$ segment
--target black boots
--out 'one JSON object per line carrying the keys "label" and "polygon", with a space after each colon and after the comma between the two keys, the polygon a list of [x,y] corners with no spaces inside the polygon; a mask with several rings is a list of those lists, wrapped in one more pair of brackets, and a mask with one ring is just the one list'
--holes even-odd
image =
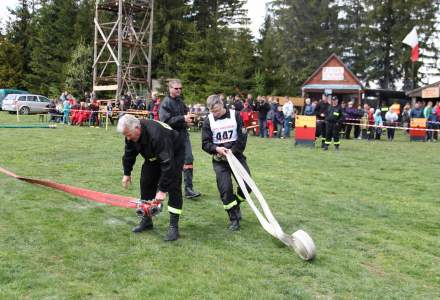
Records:
{"label": "black boots", "polygon": [[335,150],[338,151],[339,151],[339,144],[335,144]]}
{"label": "black boots", "polygon": [[324,144],[323,149],[325,151],[329,150],[328,149],[328,144]]}
{"label": "black boots", "polygon": [[134,227],[132,230],[132,232],[137,233],[141,232],[145,230],[148,230],[153,228],[153,225],[152,218],[147,216],[143,216],[138,226]]}
{"label": "black boots", "polygon": [[184,172],[184,177],[185,193],[185,197],[190,199],[193,198],[198,197],[202,194],[199,192],[193,191],[193,186],[192,182],[193,178],[193,169],[184,169],[183,174]]}
{"label": "black boots", "polygon": [[164,241],[172,241],[176,240],[180,237],[179,232],[178,225],[179,219],[179,215],[177,214],[170,213],[170,223],[168,231],[164,238]]}
{"label": "black boots", "polygon": [[237,204],[227,211],[227,212],[229,216],[230,222],[229,226],[229,230],[234,231],[235,231],[239,230],[240,226],[239,221],[239,212],[238,214],[239,208]]}

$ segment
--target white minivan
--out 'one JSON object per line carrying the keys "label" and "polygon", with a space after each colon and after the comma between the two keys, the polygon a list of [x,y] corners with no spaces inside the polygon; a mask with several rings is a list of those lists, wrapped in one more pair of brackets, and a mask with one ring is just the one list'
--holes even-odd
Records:
{"label": "white minivan", "polygon": [[50,100],[44,96],[31,94],[8,94],[3,100],[2,106],[2,110],[7,111],[11,113],[17,113],[17,107],[20,114],[41,113],[48,113],[48,105],[50,104]]}

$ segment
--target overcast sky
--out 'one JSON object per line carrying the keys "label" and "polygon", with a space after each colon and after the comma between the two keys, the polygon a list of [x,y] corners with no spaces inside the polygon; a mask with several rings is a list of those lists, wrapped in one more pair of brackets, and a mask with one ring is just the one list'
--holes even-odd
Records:
{"label": "overcast sky", "polygon": [[[259,27],[264,23],[265,9],[266,3],[270,2],[270,0],[248,0],[245,8],[248,10],[248,15],[251,20],[250,28],[254,36],[259,36]],[[9,14],[8,13],[7,7],[14,8],[18,4],[19,0],[0,0],[0,16],[1,24],[5,24],[5,20],[7,20]]]}

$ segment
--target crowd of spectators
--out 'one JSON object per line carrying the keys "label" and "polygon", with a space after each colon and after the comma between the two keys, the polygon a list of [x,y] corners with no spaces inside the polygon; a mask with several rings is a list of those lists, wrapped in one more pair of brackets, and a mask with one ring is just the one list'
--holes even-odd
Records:
{"label": "crowd of spectators", "polygon": [[[440,100],[435,104],[431,101],[425,102],[416,102],[413,107],[408,103],[402,107],[396,102],[389,107],[372,107],[368,104],[356,107],[353,101],[340,103],[343,113],[343,117],[340,125],[342,137],[350,140],[352,136],[356,139],[380,140],[385,129],[387,140],[393,141],[396,128],[402,127],[408,133],[411,121],[415,118],[426,118],[427,124],[426,140],[435,142],[438,138],[438,131],[431,131],[440,129]],[[226,107],[240,112],[244,126],[262,138],[290,138],[292,129],[295,123],[295,115],[317,116],[317,137],[322,136],[322,125],[325,121],[325,115],[329,105],[327,97],[323,97],[320,101],[313,101],[307,97],[300,113],[287,95],[281,105],[278,97],[257,96],[255,101],[251,93],[246,98],[235,95],[226,97],[222,96]],[[80,101],[66,91],[58,99],[51,102],[48,108],[51,121],[80,126],[82,125],[99,126],[100,122],[99,114],[105,112],[113,125],[115,116],[131,110],[149,111],[147,117],[151,119],[159,120],[159,109],[161,100],[157,92],[153,92],[150,100],[138,96],[133,97],[129,91],[117,102],[107,101],[106,106],[102,107],[92,94],[86,92]],[[202,122],[208,111],[203,104],[193,104],[188,106],[188,111],[199,116]]]}

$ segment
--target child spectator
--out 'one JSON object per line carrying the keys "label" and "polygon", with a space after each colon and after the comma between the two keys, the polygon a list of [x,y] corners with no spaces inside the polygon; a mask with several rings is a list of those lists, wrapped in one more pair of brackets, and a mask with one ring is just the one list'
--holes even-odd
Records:
{"label": "child spectator", "polygon": [[376,129],[375,132],[376,134],[375,139],[379,141],[382,133],[383,120],[382,119],[381,110],[379,109],[377,109],[374,114],[374,124]]}

